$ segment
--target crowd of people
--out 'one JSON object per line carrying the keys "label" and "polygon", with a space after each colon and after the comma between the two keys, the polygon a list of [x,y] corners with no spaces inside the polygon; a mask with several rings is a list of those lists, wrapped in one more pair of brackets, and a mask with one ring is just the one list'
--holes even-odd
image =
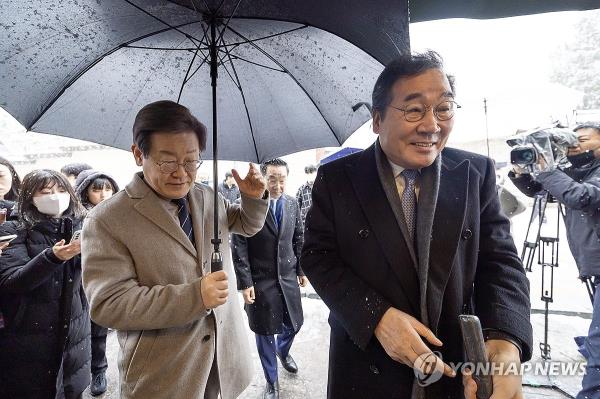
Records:
{"label": "crowd of people", "polygon": [[[280,158],[249,166],[244,177],[235,168],[225,175],[216,205],[211,187],[195,182],[207,138],[207,129],[185,106],[166,100],[148,104],[139,111],[132,128],[132,156],[140,169],[122,191],[113,177],[86,164],[69,164],[59,171],[44,169],[31,171],[21,180],[10,162],[0,157],[0,238],[0,293],[0,398],[81,398],[88,385],[93,396],[107,391],[106,337],[109,328],[117,331],[119,346],[119,390],[121,398],[236,398],[252,380],[248,341],[236,288],[241,293],[265,378],[264,398],[279,398],[278,359],[285,371],[296,374],[299,368],[291,354],[293,341],[304,323],[300,288],[311,283],[330,311],[328,398],[476,398],[477,385],[471,374],[458,375],[447,364],[465,361],[458,316],[467,313],[480,317],[488,357],[502,366],[530,360],[533,348],[528,281],[511,235],[508,211],[503,211],[492,159],[446,146],[457,109],[454,78],[446,73],[440,56],[431,52],[402,56],[385,67],[372,90],[373,130],[379,137],[368,149],[318,167],[306,166],[307,180],[292,197],[285,192],[290,167]],[[508,177],[529,196],[546,189],[566,206],[569,243],[583,279],[600,282],[600,125],[592,123],[577,127],[578,143],[570,152],[571,169],[532,174],[517,167]],[[600,295],[595,295],[591,332],[579,344],[589,363],[580,398],[600,398]],[[520,374],[493,374],[494,399],[522,398]],[[212,234],[216,208],[219,238],[232,247],[215,255]],[[439,376],[425,385],[414,371]]]}

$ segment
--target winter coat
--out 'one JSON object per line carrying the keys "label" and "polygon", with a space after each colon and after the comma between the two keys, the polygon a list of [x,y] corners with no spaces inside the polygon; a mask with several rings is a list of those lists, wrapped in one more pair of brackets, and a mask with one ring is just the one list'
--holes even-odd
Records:
{"label": "winter coat", "polygon": [[[483,328],[499,330],[518,339],[521,343],[523,360],[529,360],[532,352],[532,335],[528,281],[509,231],[509,220],[502,214],[495,186],[495,175],[492,160],[479,155],[446,147],[433,165],[422,169],[417,214],[416,243],[411,243],[393,173],[377,142],[368,149],[320,166],[312,192],[313,204],[307,216],[301,266],[313,286],[330,310],[329,323],[331,327],[329,358],[328,398],[360,399],[391,398],[410,398],[415,375],[413,369],[393,360],[385,351],[374,335],[374,330],[387,310],[392,306],[424,322],[445,345],[437,349],[445,362],[463,362],[464,354],[458,314],[472,311],[479,317]],[[454,378],[445,377],[426,387],[426,398],[463,398],[461,375]]]}
{"label": "winter coat", "polygon": [[81,265],[79,255],[64,263],[54,256],[50,246],[62,239],[69,240],[73,231],[80,227],[68,217],[56,220],[40,222],[30,229],[23,228],[18,222],[11,221],[0,226],[0,235],[14,234],[18,236],[3,252],[0,258],[0,310],[4,317],[4,328],[0,329],[0,397],[4,399],[24,398],[29,399],[72,398],[83,392],[90,382],[90,361],[91,353],[89,308],[81,285]]}
{"label": "winter coat", "polygon": [[566,210],[565,221],[567,237],[570,249],[575,260],[581,277],[600,276],[600,160],[597,160],[587,167],[576,169],[572,168],[562,171],[558,169],[548,172],[540,173],[534,181],[532,175],[521,175],[517,177],[511,172],[509,176],[517,188],[527,195],[532,196],[544,189],[554,196],[561,203],[565,205]]}
{"label": "winter coat", "polygon": [[234,184],[230,187],[229,187],[223,182],[219,184],[218,188],[218,192],[226,199],[231,203],[235,202],[239,199],[241,194],[240,193],[238,186]]}
{"label": "winter coat", "polygon": [[269,335],[283,333],[284,314],[288,314],[295,331],[298,331],[303,323],[303,314],[300,291],[298,283],[298,276],[304,276],[299,264],[299,259],[303,241],[303,226],[300,216],[300,212],[295,198],[284,194],[280,199],[282,212],[281,225],[277,229],[272,212],[268,212],[265,224],[259,232],[252,237],[245,237],[235,234],[231,236],[232,255],[238,281],[238,289],[242,290],[254,286],[255,292],[255,303],[245,305],[251,330],[260,335]]}
{"label": "winter coat", "polygon": [[2,208],[7,209],[6,218],[7,221],[12,220],[17,220],[18,218],[18,213],[16,210],[16,203],[12,201],[8,200],[0,200],[0,208]]}
{"label": "winter coat", "polygon": [[[195,247],[164,203],[144,181],[141,174],[137,174],[124,190],[97,205],[87,216],[84,224],[82,244],[84,286],[90,300],[92,317],[98,324],[116,329],[120,346],[119,361],[120,399],[139,398],[202,399],[208,383],[210,370],[216,360],[222,399],[237,398],[252,380],[252,371],[247,333],[244,328],[241,307],[231,282],[234,274],[229,252],[222,250],[224,271],[229,275],[229,295],[226,303],[207,312],[201,296],[201,281],[211,270],[214,194],[210,187],[197,184],[188,193],[190,213],[194,229]],[[250,235],[258,232],[263,224],[268,205],[266,199],[255,199],[242,195],[240,204],[219,200],[219,227],[221,240],[231,232]]]}

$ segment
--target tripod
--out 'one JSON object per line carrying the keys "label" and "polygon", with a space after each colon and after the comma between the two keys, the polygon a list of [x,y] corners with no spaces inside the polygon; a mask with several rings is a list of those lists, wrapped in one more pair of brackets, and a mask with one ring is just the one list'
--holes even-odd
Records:
{"label": "tripod", "polygon": [[542,232],[546,213],[546,207],[548,202],[556,202],[554,198],[546,191],[542,191],[534,196],[534,203],[521,255],[526,271],[531,273],[536,250],[539,248],[538,255],[538,263],[542,268],[541,300],[545,303],[544,317],[544,340],[540,345],[541,357],[545,360],[551,359],[551,347],[548,341],[549,313],[549,304],[553,302],[554,274],[554,269],[558,267],[559,234],[561,216],[564,216],[563,210],[561,204],[557,202],[557,215],[555,228],[546,229]]}
{"label": "tripod", "polygon": [[[557,201],[546,191],[542,191],[534,196],[534,203],[521,255],[526,271],[531,273],[536,251],[539,247],[537,259],[542,271],[541,300],[545,303],[544,316],[544,341],[540,343],[541,358],[545,361],[551,360],[551,347],[548,341],[549,317],[549,304],[553,302],[554,274],[554,269],[558,267],[558,258],[560,223],[561,216],[565,217],[561,204],[557,202],[557,214],[555,227],[547,228],[542,232],[546,216],[546,205]],[[543,383],[523,383],[523,386],[540,387],[547,387],[568,397],[574,397],[551,381]]]}

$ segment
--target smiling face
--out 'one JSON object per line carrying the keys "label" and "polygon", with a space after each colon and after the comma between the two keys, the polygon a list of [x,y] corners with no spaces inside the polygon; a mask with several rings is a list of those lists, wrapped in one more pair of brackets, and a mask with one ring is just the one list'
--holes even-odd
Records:
{"label": "smiling face", "polygon": [[[420,169],[431,165],[444,147],[453,126],[453,119],[438,121],[431,110],[444,101],[453,99],[452,89],[445,73],[439,69],[429,69],[419,74],[398,79],[391,88],[392,100],[383,117],[379,111],[375,112],[373,120],[373,131],[379,135],[379,139],[382,149],[391,162],[408,169]],[[410,122],[405,119],[404,112],[393,107],[406,109],[412,104],[421,104],[429,107],[425,115],[420,121]]]}
{"label": "smiling face", "polygon": [[[197,135],[192,130],[180,133],[168,134],[157,132],[150,137],[150,149],[148,157],[144,157],[142,152],[138,146],[134,144],[132,149],[137,164],[143,168],[144,180],[161,196],[167,199],[177,199],[186,196],[193,185],[195,180],[197,171],[190,172],[185,169],[183,164],[188,161],[192,162],[198,160],[200,156],[200,149]],[[162,173],[157,163],[173,161],[179,163],[177,170],[172,173]]]}
{"label": "smiling face", "polygon": [[284,193],[288,174],[286,166],[282,165],[268,165],[266,171],[267,188],[269,192],[272,199],[277,199]]}

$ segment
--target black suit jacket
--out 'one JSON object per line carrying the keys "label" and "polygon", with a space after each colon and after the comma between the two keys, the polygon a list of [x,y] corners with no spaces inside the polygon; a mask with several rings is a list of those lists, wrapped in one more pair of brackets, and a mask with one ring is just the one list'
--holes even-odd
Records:
{"label": "black suit jacket", "polygon": [[[314,287],[330,309],[331,340],[328,394],[329,398],[410,398],[414,375],[411,369],[392,360],[385,352],[374,335],[374,330],[384,313],[392,306],[420,319],[420,297],[417,267],[410,255],[399,225],[385,193],[377,171],[374,145],[368,149],[320,167],[313,189],[313,203],[307,217],[301,264]],[[463,351],[458,318],[459,314],[472,311],[480,317],[483,327],[505,331],[522,341],[524,360],[531,358],[532,332],[530,321],[529,285],[509,231],[509,221],[501,212],[495,186],[495,173],[491,160],[479,155],[448,148],[442,152],[440,183],[431,236],[427,290],[427,312],[430,328],[445,344],[439,349],[445,362],[463,361]],[[427,398],[462,398],[462,380],[444,377],[439,382],[427,387]]]}
{"label": "black suit jacket", "polygon": [[283,199],[281,225],[277,228],[272,213],[268,212],[264,226],[256,235],[249,237],[232,234],[231,244],[233,261],[237,276],[239,291],[254,285],[255,291],[255,304],[245,305],[245,309],[248,315],[250,327],[257,334],[268,335],[281,333],[285,313],[289,314],[294,329],[298,331],[303,323],[303,316],[299,286],[297,277],[304,274],[301,269],[298,261],[303,241],[303,233],[299,210],[295,198],[284,194]]}

